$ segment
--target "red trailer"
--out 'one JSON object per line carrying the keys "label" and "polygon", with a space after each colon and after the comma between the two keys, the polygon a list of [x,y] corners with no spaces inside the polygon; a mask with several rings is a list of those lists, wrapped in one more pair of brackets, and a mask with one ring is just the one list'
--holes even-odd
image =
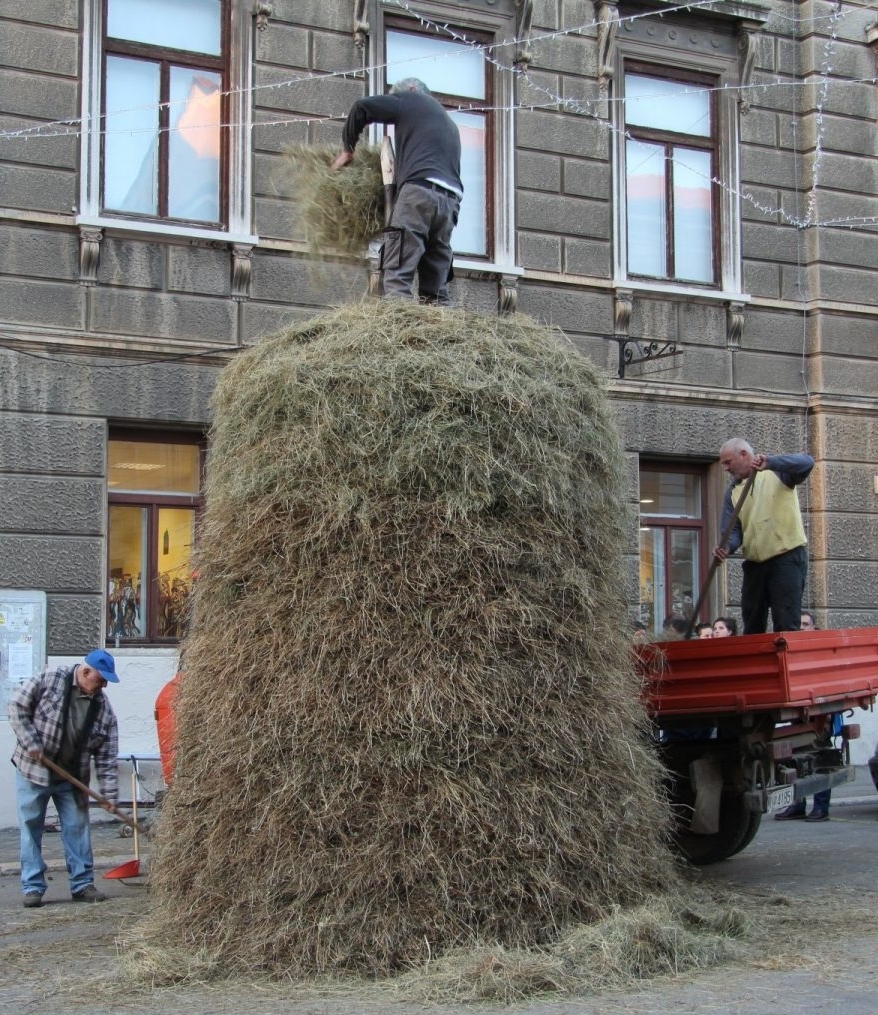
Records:
{"label": "red trailer", "polygon": [[644,680],[647,706],[655,725],[657,743],[668,772],[680,848],[693,863],[704,864],[724,859],[742,850],[755,835],[763,815],[853,778],[848,743],[860,735],[858,724],[843,724],[839,736],[832,737],[833,716],[850,716],[854,708],[871,708],[878,693],[878,627],[741,636],[729,638],[646,643],[636,646],[636,658]]}

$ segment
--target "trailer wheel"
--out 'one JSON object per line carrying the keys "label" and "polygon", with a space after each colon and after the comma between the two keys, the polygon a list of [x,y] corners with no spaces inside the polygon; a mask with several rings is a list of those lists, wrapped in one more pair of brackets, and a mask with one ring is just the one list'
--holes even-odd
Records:
{"label": "trailer wheel", "polygon": [[724,860],[744,849],[754,838],[760,826],[762,814],[750,810],[742,794],[723,793],[720,804],[719,830],[715,833],[706,835],[693,833],[685,827],[682,815],[685,805],[677,795],[675,808],[680,816],[674,838],[676,846],[685,858],[695,865],[706,865]]}

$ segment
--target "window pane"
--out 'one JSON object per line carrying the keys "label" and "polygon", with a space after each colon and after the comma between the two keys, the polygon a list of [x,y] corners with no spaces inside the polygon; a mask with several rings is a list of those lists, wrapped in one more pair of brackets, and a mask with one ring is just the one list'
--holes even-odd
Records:
{"label": "window pane", "polygon": [[108,56],[106,75],[106,129],[104,155],[104,207],[113,210],[152,215],[158,214],[158,141],[159,65],[144,61]]}
{"label": "window pane", "polygon": [[710,93],[707,88],[693,83],[675,82],[660,78],[647,77],[635,74],[625,74],[625,118],[626,124],[705,137],[711,136],[710,103]]}
{"label": "window pane", "polygon": [[701,479],[696,475],[679,472],[650,471],[640,472],[640,515],[680,518],[701,518]]}
{"label": "window pane", "polygon": [[676,147],[673,152],[674,228],[675,277],[705,282],[713,281],[712,219],[711,200],[711,153]]}
{"label": "window pane", "polygon": [[195,444],[178,444],[115,440],[110,440],[108,449],[109,487],[112,492],[151,492],[159,494],[180,494],[197,495],[200,488],[199,449]]}
{"label": "window pane", "polygon": [[156,549],[158,597],[157,635],[161,637],[180,638],[186,634],[188,621],[191,586],[191,559],[194,541],[195,512],[191,509],[184,509],[160,507],[158,511],[158,545]]}
{"label": "window pane", "polygon": [[425,35],[388,31],[386,36],[387,50],[386,80],[389,85],[408,77],[420,78],[432,91],[480,99],[485,99],[485,66],[483,54],[472,46],[434,38]]}
{"label": "window pane", "polygon": [[452,235],[452,248],[456,253],[483,254],[487,253],[486,238],[487,192],[486,119],[484,115],[469,113],[451,113],[452,118],[458,126],[461,138],[461,173],[464,190],[459,221]]}
{"label": "window pane", "polygon": [[143,637],[147,629],[146,601],[143,595],[143,576],[147,571],[146,545],[147,541],[148,511],[144,507],[111,505],[109,509],[107,637],[118,641]]}
{"label": "window pane", "polygon": [[627,236],[628,246],[628,270],[633,273],[661,277],[667,276],[666,196],[665,181],[666,166],[663,147],[629,139],[626,143]]}
{"label": "window pane", "polygon": [[170,118],[168,212],[171,217],[212,222],[219,221],[220,191],[220,136],[222,80],[219,74],[178,67],[170,67]]}
{"label": "window pane", "polygon": [[699,550],[699,534],[693,530],[677,529],[671,530],[672,582],[672,594],[671,611],[688,619],[692,616],[695,601],[699,591],[698,558]]}
{"label": "window pane", "polygon": [[221,0],[108,0],[107,33],[110,37],[169,48],[180,49],[218,56],[221,51]]}
{"label": "window pane", "polygon": [[655,634],[661,630],[666,620],[665,599],[666,571],[664,547],[664,530],[660,528],[646,528],[640,530],[640,584],[641,618],[647,625],[650,631]]}

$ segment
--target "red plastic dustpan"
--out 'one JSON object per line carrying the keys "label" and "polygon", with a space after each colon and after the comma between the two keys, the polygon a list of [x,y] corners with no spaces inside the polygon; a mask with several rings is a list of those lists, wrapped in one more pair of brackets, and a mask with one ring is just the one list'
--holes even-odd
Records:
{"label": "red plastic dustpan", "polygon": [[136,768],[132,768],[132,812],[135,858],[120,865],[104,873],[104,877],[108,879],[117,879],[134,878],[140,876],[139,839],[139,828],[137,818],[137,775]]}

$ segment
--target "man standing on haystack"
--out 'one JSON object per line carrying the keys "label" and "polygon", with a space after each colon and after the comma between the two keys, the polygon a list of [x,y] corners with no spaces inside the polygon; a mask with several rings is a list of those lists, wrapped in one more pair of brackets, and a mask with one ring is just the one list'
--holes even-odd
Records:
{"label": "man standing on haystack", "polygon": [[396,201],[385,237],[383,261],[385,297],[411,299],[415,274],[419,282],[419,300],[424,303],[446,306],[450,301],[446,285],[452,276],[451,234],[457,222],[463,190],[460,173],[461,142],[458,127],[420,79],[407,78],[394,85],[389,95],[361,99],[353,104],[343,129],[343,150],[333,163],[333,169],[340,169],[352,162],[357,141],[368,123],[381,123],[394,125]]}
{"label": "man standing on haystack", "polygon": [[[745,634],[766,633],[769,610],[775,632],[800,630],[802,601],[807,571],[806,539],[796,487],[808,477],[814,466],[814,459],[806,454],[769,455],[755,452],[750,444],[742,438],[732,438],[720,448],[720,464],[734,481],[726,490],[721,525],[724,532],[740,499],[747,491],[726,547],[717,546],[713,552],[716,559],[723,561],[741,546],[744,558],[741,603]],[[752,472],[754,476],[749,490],[743,485]]]}

